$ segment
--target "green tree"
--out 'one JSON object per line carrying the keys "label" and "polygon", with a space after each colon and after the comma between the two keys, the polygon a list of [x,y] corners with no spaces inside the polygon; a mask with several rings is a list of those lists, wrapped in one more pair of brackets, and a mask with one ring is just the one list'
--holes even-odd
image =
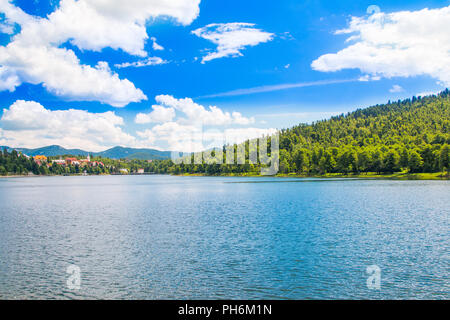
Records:
{"label": "green tree", "polygon": [[373,158],[372,165],[372,170],[378,173],[379,173],[382,171],[383,161],[382,155],[380,151],[378,150],[376,150],[373,154],[372,160]]}
{"label": "green tree", "polygon": [[309,165],[308,157],[308,153],[307,149],[303,148],[296,148],[296,149],[293,156],[293,160],[298,173],[304,173]]}
{"label": "green tree", "polygon": [[401,168],[408,168],[409,158],[409,153],[407,149],[408,148],[403,148],[400,155],[400,160],[399,165],[400,163]]}
{"label": "green tree", "polygon": [[331,152],[329,151],[325,151],[320,160],[319,166],[322,173],[328,173],[333,172],[336,166],[336,162]]}
{"label": "green tree", "polygon": [[393,173],[399,170],[399,162],[400,158],[398,154],[395,150],[391,150],[391,152],[390,150],[385,158],[384,165],[384,170],[387,172]]}
{"label": "green tree", "polygon": [[413,150],[410,154],[409,162],[408,165],[409,171],[413,173],[418,172],[421,170],[423,163],[423,161],[421,155],[415,150]]}
{"label": "green tree", "polygon": [[449,145],[446,144],[442,146],[440,153],[439,160],[440,170],[444,172],[446,171],[449,172],[450,170],[450,150]]}
{"label": "green tree", "polygon": [[370,153],[366,150],[365,150],[358,154],[358,167],[361,172],[366,172],[369,170],[371,163],[371,157]]}

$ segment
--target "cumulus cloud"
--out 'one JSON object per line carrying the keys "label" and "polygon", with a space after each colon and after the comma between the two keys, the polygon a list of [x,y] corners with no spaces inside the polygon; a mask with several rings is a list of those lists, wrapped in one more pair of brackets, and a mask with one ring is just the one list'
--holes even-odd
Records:
{"label": "cumulus cloud", "polygon": [[162,106],[157,105],[153,105],[155,106],[152,106],[153,111],[147,114],[143,113],[139,113],[136,115],[135,122],[139,124],[154,123],[162,123],[172,121],[172,120],[175,116],[175,110],[172,108],[166,108]]}
{"label": "cumulus cloud", "polygon": [[16,87],[20,85],[20,80],[16,73],[10,69],[2,66],[0,66],[0,91],[4,91],[6,90],[10,91],[14,91]]}
{"label": "cumulus cloud", "polygon": [[272,40],[275,35],[253,27],[256,25],[249,23],[227,23],[225,24],[210,24],[204,27],[192,31],[192,33],[199,37],[206,39],[217,45],[217,51],[208,53],[205,57],[202,58],[202,63],[215,59],[226,57],[235,57],[242,56],[241,51],[248,46],[255,46],[261,43],[267,42]]}
{"label": "cumulus cloud", "polygon": [[168,122],[157,125],[152,128],[137,132],[137,135],[147,143],[152,144],[159,142],[164,142],[166,149],[186,152],[191,151],[199,151],[203,150],[202,135],[202,128],[194,125],[181,125],[175,122]]}
{"label": "cumulus cloud", "polygon": [[14,26],[14,24],[18,24],[22,25],[29,22],[34,19],[33,18],[33,17],[25,13],[24,11],[17,7],[11,4],[9,0],[0,0],[0,8],[2,13],[4,13],[4,19],[3,24],[6,25]]}
{"label": "cumulus cloud", "polygon": [[155,144],[166,150],[173,150],[186,152],[199,151],[205,150],[212,147],[220,147],[227,143],[239,143],[248,139],[252,139],[276,132],[276,129],[268,129],[247,127],[255,122],[254,117],[248,118],[237,112],[225,112],[216,106],[205,107],[196,103],[191,98],[177,99],[170,95],[160,95],[155,97],[156,102],[160,104],[152,107],[152,112],[146,114],[142,113],[137,114],[135,122],[141,124],[158,123],[151,128],[147,128],[137,132],[137,136],[141,139],[142,143],[151,144]]}
{"label": "cumulus cloud", "polygon": [[191,23],[198,16],[200,0],[132,0],[128,1],[114,0],[61,0],[59,8],[45,18],[35,17],[27,14],[7,0],[0,0],[0,11],[5,17],[5,22],[0,30],[12,31],[7,27],[16,24],[20,25],[20,31],[7,46],[0,47],[0,65],[2,69],[0,76],[0,89],[12,90],[23,82],[40,84],[56,95],[75,100],[94,100],[120,107],[132,102],[136,102],[146,99],[146,96],[129,81],[120,79],[116,73],[111,72],[104,62],[96,67],[81,64],[73,51],[59,47],[67,41],[82,50],[99,51],[106,47],[122,50],[130,54],[143,57],[147,55],[143,48],[148,37],[146,30],[146,21],[160,17],[168,17],[184,25]]}
{"label": "cumulus cloud", "polygon": [[69,148],[82,148],[92,151],[100,151],[108,147],[119,145],[138,146],[139,144],[135,137],[123,131],[124,120],[111,111],[103,113],[91,113],[86,111],[73,109],[52,111],[46,108],[39,103],[32,101],[28,101],[18,100],[8,108],[3,110],[3,115],[0,121],[1,126],[0,133],[0,144],[15,147],[24,147],[33,148],[56,144]]}
{"label": "cumulus cloud", "polygon": [[[82,110],[51,110],[46,108],[38,102],[18,100],[8,108],[3,109],[3,114],[0,120],[0,145],[6,145],[14,147],[22,147],[35,148],[47,145],[60,145],[67,148],[80,148],[92,151],[100,151],[118,145],[131,147],[152,148],[189,152],[194,151],[200,151],[213,147],[220,147],[227,143],[238,143],[251,139],[275,133],[275,129],[267,129],[248,127],[216,127],[199,122],[189,122],[186,118],[175,120],[176,115],[174,107],[155,105],[150,113],[137,115],[135,121],[142,124],[147,123],[156,123],[153,127],[140,130],[133,134],[126,132],[124,119],[111,111],[102,113],[94,113]],[[231,125],[242,123],[242,115],[233,113],[228,116],[235,121],[226,122]]]}
{"label": "cumulus cloud", "polygon": [[216,106],[210,106],[207,108],[194,102],[191,98],[177,99],[170,95],[159,95],[154,99],[160,104],[172,108],[184,114],[185,118],[180,119],[179,122],[188,123],[201,123],[204,125],[226,125],[235,124],[246,125],[255,122],[254,118],[247,118],[238,112],[225,112]]}
{"label": "cumulus cloud", "polygon": [[20,24],[28,30],[25,32],[21,32],[18,36],[22,42],[29,44],[52,44],[56,46],[69,40],[74,45],[81,49],[99,51],[107,46],[116,49],[120,49],[133,55],[146,56],[144,49],[145,41],[149,38],[146,29],[146,21],[160,17],[170,17],[181,24],[188,25],[198,16],[200,0],[129,0],[125,1],[119,0],[62,0],[58,8],[46,18],[27,17],[25,13],[5,0],[1,0],[0,8],[10,20]]}
{"label": "cumulus cloud", "polygon": [[360,69],[364,73],[373,76],[379,76],[387,78],[398,77],[407,77],[425,75],[435,78],[445,85],[450,85],[450,6],[439,9],[425,9],[418,11],[405,11],[390,13],[376,13],[368,17],[353,17],[347,29],[336,31],[337,34],[349,34],[347,42],[352,43],[338,53],[326,54],[320,57],[312,63],[312,68],[319,71],[329,72],[352,68]]}
{"label": "cumulus cloud", "polygon": [[[100,101],[117,107],[121,107],[131,102],[136,102],[146,99],[146,96],[127,79],[121,80],[117,74],[112,72],[106,62],[100,62],[94,67],[80,64],[79,60],[72,50],[44,46],[30,47],[24,47],[19,43],[14,42],[5,47],[0,47],[0,63],[8,76],[7,81],[3,81],[0,85],[11,91],[22,82],[37,84],[42,83],[46,89],[56,95],[71,99],[91,101]],[[3,80],[3,71],[0,79]]]}
{"label": "cumulus cloud", "polygon": [[149,57],[149,58],[142,60],[141,60],[134,62],[127,62],[120,64],[113,65],[117,68],[138,67],[141,67],[158,65],[167,63],[167,61],[159,57]]}
{"label": "cumulus cloud", "polygon": [[174,122],[168,122],[146,130],[137,132],[138,136],[146,143],[152,144],[158,141],[165,141],[167,148],[170,150],[185,152],[198,152],[217,147],[219,148],[226,144],[240,143],[249,139],[253,139],[261,137],[265,135],[272,135],[278,131],[273,128],[266,129],[258,128],[229,128],[222,130],[215,128],[206,129],[199,125],[185,125]]}

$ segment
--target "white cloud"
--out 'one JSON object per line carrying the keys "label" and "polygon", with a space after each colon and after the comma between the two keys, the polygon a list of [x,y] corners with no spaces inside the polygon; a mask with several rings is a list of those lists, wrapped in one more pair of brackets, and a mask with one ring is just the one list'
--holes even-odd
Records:
{"label": "white cloud", "polygon": [[[134,55],[146,56],[144,49],[145,42],[148,38],[146,30],[146,21],[162,16],[172,17],[178,22],[188,26],[199,14],[199,6],[200,0],[118,0],[62,0],[58,8],[46,18],[42,19],[21,16],[21,19],[13,18],[27,30],[18,36],[22,42],[28,45],[50,43],[56,46],[68,40],[74,45],[81,49],[99,51],[107,46],[115,49],[120,49]],[[0,8],[6,13],[7,17],[19,8],[12,9],[10,4],[5,0],[1,0]]]}
{"label": "white cloud", "polygon": [[142,124],[151,123],[155,122],[158,123],[170,122],[175,116],[175,110],[172,108],[166,108],[162,106],[157,105],[153,105],[155,106],[152,106],[153,111],[147,114],[142,113],[138,113],[136,116],[135,121],[137,124]]}
{"label": "white cloud", "polygon": [[164,50],[164,47],[160,45],[155,41],[157,41],[155,37],[151,37],[152,43],[153,41],[152,46],[153,50],[157,51],[161,51]]}
{"label": "white cloud", "polygon": [[3,33],[8,34],[10,35],[14,33],[14,25],[12,24],[7,21],[0,21],[0,32]]}
{"label": "white cloud", "polygon": [[250,139],[260,138],[261,137],[275,134],[279,130],[272,128],[265,129],[263,128],[255,128],[249,127],[251,128],[232,128],[225,130],[226,143],[240,143]]}
{"label": "white cloud", "polygon": [[215,106],[205,107],[196,103],[191,98],[177,99],[170,95],[159,95],[154,98],[161,105],[153,105],[153,111],[147,114],[140,113],[135,117],[135,122],[140,124],[153,123],[160,123],[150,128],[137,132],[137,136],[146,144],[158,145],[162,149],[188,152],[195,151],[201,151],[213,147],[220,147],[227,143],[238,143],[243,141],[261,136],[265,134],[274,133],[276,129],[265,129],[239,126],[248,126],[256,121],[253,117],[249,118],[245,117],[239,112],[226,112]]}
{"label": "white cloud", "polygon": [[45,88],[56,95],[73,100],[100,101],[117,107],[121,107],[131,102],[137,102],[146,99],[146,96],[127,79],[121,80],[118,75],[110,70],[106,62],[99,62],[97,66],[80,65],[79,61],[72,50],[44,46],[30,47],[22,47],[20,43],[13,42],[6,47],[0,47],[0,62],[9,73],[8,81],[3,81],[0,86],[12,90],[22,82],[37,84],[42,83]]}
{"label": "white cloud", "polygon": [[86,111],[73,109],[52,111],[46,108],[37,102],[18,100],[7,109],[3,109],[3,115],[0,121],[1,125],[0,134],[0,144],[15,147],[24,147],[33,148],[56,144],[68,148],[82,148],[91,151],[100,151],[106,148],[118,145],[139,146],[137,139],[121,129],[124,124],[123,118],[110,111],[103,113],[91,113]]}
{"label": "white cloud", "polygon": [[381,76],[371,75],[366,74],[362,76],[358,79],[358,81],[365,82],[372,81],[376,81],[381,80]]}
{"label": "white cloud", "polygon": [[[174,150],[187,152],[204,150],[213,147],[220,147],[227,143],[236,143],[274,133],[276,129],[271,128],[267,129],[248,127],[213,127],[200,122],[190,122],[185,118],[176,120],[175,107],[153,106],[153,111],[148,114],[137,114],[135,122],[140,123],[157,123],[153,127],[138,131],[133,135],[125,131],[125,124],[123,118],[111,111],[102,113],[94,113],[82,110],[51,110],[46,108],[38,102],[18,100],[8,108],[3,109],[3,114],[0,120],[0,145],[34,148],[50,145],[60,145],[67,148],[79,148],[91,151],[101,151],[117,145],[132,147],[153,148],[164,150]],[[227,123],[231,125],[250,123],[239,113],[227,114],[233,120]],[[157,100],[162,101],[163,95]],[[163,98],[168,99],[169,95]]]}
{"label": "white cloud", "polygon": [[139,24],[142,24],[150,18],[163,17],[171,17],[183,25],[189,25],[199,14],[199,8],[200,0],[129,0],[125,1],[121,0],[85,0],[98,11],[113,19],[135,21]]}
{"label": "white cloud", "polygon": [[381,76],[386,78],[399,77],[407,77],[425,75],[438,79],[443,85],[450,85],[450,6],[439,9],[425,9],[418,11],[405,11],[390,13],[376,13],[369,17],[353,17],[348,28],[335,33],[340,34],[349,34],[348,42],[354,42],[337,53],[323,55],[312,63],[312,69],[327,72],[351,68],[356,68],[367,74],[374,76]]}
{"label": "white cloud", "polygon": [[404,91],[404,89],[399,85],[393,85],[393,86],[389,91],[389,92],[394,93],[399,93]]}
{"label": "white cloud", "polygon": [[209,106],[207,110],[204,106],[195,103],[191,98],[177,99],[169,95],[159,95],[154,99],[162,105],[173,108],[178,111],[182,112],[187,118],[180,119],[179,122],[188,123],[201,123],[204,125],[225,125],[236,124],[245,125],[255,122],[254,118],[247,118],[238,112],[233,112],[231,113],[222,111],[221,109],[215,106]]}
{"label": "white cloud", "polygon": [[197,152],[206,150],[215,147],[221,147],[226,144],[240,143],[250,139],[258,138],[264,135],[271,135],[278,131],[273,128],[266,129],[256,128],[228,128],[224,130],[214,129],[213,128],[207,129],[197,125],[184,125],[174,122],[168,122],[143,131],[137,132],[138,136],[148,143],[153,144],[158,141],[166,141],[166,149],[174,151],[189,152]]}
{"label": "white cloud", "polygon": [[199,37],[206,39],[217,45],[217,50],[208,54],[202,59],[202,63],[215,59],[226,57],[235,57],[242,56],[241,51],[247,46],[255,46],[261,43],[270,41],[274,38],[274,34],[263,31],[260,29],[254,28],[255,25],[250,23],[228,23],[224,24],[210,24],[204,27],[192,31],[192,33]]}
{"label": "white cloud", "polygon": [[19,24],[22,25],[29,22],[34,19],[33,18],[33,17],[25,13],[24,11],[10,3],[10,1],[6,0],[0,0],[0,6],[1,12],[3,12],[5,16],[4,19],[4,24],[12,26],[15,24]]}
{"label": "white cloud", "polygon": [[149,57],[149,58],[135,62],[128,62],[120,64],[113,65],[117,68],[137,67],[141,67],[158,65],[167,63],[167,61],[159,57]]}
{"label": "white cloud", "polygon": [[162,124],[154,126],[152,129],[147,129],[143,131],[138,131],[137,135],[147,143],[152,144],[157,142],[161,143],[161,141],[164,143],[167,150],[180,151],[186,152],[191,151],[199,151],[203,150],[202,137],[202,132],[201,127],[193,125],[181,125],[175,122],[167,122]]}
{"label": "white cloud", "polygon": [[16,87],[20,85],[20,81],[19,78],[14,71],[12,71],[8,68],[1,66],[0,67],[0,91],[8,90],[12,92],[13,91],[14,91]]}
{"label": "white cloud", "polygon": [[[130,54],[144,57],[148,54],[144,50],[145,41],[149,38],[146,31],[146,21],[160,17],[169,17],[182,24],[186,25],[190,23],[198,16],[200,0],[131,0],[127,1],[115,0],[62,0],[58,9],[45,18],[30,16],[6,0],[0,0],[0,12],[5,14],[6,22],[4,31],[12,31],[7,27],[15,23],[20,25],[20,31],[6,47],[0,47],[0,65],[2,69],[0,77],[0,89],[12,90],[22,82],[41,84],[50,91],[59,96],[74,100],[95,100],[120,107],[132,102],[142,101],[147,97],[129,81],[120,79],[117,74],[111,72],[104,62],[96,67],[81,64],[73,51],[59,47],[67,41],[80,49],[98,51],[106,47],[122,50]],[[8,77],[3,76],[7,73]]]}
{"label": "white cloud", "polygon": [[[111,111],[102,113],[94,113],[82,110],[51,110],[46,108],[38,102],[18,100],[8,108],[3,109],[3,114],[0,120],[0,145],[34,148],[50,145],[60,145],[67,148],[79,148],[91,151],[100,151],[118,145],[132,147],[153,148],[165,150],[192,151],[202,151],[212,146],[220,147],[226,143],[238,143],[250,139],[273,133],[276,129],[266,129],[247,127],[223,127],[224,123],[233,126],[252,123],[238,112],[224,113],[217,106],[214,112],[208,111],[201,106],[193,104],[197,113],[190,113],[192,107],[190,99],[183,99],[177,100],[170,96],[159,96],[158,101],[173,105],[180,104],[175,107],[158,105],[154,105],[151,112],[147,114],[140,113],[136,116],[135,123],[157,123],[153,127],[138,131],[134,134],[126,133],[124,119]],[[206,118],[210,122],[189,121],[187,117],[176,120],[176,110],[183,110],[194,116]],[[220,127],[212,127],[213,124],[221,123]],[[220,117],[212,121],[214,116]]]}

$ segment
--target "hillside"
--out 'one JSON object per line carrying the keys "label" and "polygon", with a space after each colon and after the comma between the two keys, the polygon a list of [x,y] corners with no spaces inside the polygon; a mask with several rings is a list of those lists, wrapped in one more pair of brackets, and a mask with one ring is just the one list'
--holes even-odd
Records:
{"label": "hillside", "polygon": [[94,156],[99,156],[114,159],[134,159],[145,160],[166,159],[170,159],[171,151],[160,151],[152,149],[141,149],[121,147],[115,147],[105,151],[97,153],[93,153]]}
{"label": "hillside", "polygon": [[99,156],[114,159],[133,159],[146,160],[169,159],[171,152],[169,151],[162,151],[151,149],[141,149],[120,147],[116,147],[100,152],[91,152],[78,149],[66,149],[60,146],[54,145],[35,149],[19,148],[14,148],[3,146],[1,150],[5,148],[9,151],[16,150],[30,156],[43,155],[48,157],[53,156],[73,155],[76,156],[86,156],[89,154],[95,156]]}
{"label": "hillside", "polygon": [[44,155],[48,157],[50,156],[69,155],[73,155],[88,156],[89,152],[78,149],[66,149],[60,146],[56,145],[44,147],[32,149],[28,148],[15,148],[4,146],[0,147],[2,150],[5,148],[9,151],[16,150],[25,154],[29,156]]}
{"label": "hillside", "polygon": [[[310,124],[303,124],[280,131],[280,162],[279,173],[285,174],[292,173],[311,175],[337,173],[380,173],[409,172],[413,173],[449,171],[450,121],[450,93],[448,89],[436,96],[418,97],[371,107]],[[222,174],[243,174],[248,173],[257,174],[260,169],[258,165],[247,164],[243,165],[178,165],[170,164],[166,171],[174,173],[204,173],[213,175]],[[245,147],[248,153],[248,141]]]}

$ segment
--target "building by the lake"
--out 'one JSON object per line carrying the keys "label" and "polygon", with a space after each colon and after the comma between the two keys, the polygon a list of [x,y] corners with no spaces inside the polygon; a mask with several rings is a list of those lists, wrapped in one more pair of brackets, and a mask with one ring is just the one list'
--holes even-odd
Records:
{"label": "building by the lake", "polygon": [[78,159],[75,157],[68,157],[64,160],[60,158],[59,160],[52,160],[52,163],[55,163],[64,166],[71,166],[69,165],[75,166],[79,166],[84,167],[88,166],[95,167],[100,166],[104,167],[104,166],[103,162],[97,161],[91,161],[89,154],[86,159]]}

